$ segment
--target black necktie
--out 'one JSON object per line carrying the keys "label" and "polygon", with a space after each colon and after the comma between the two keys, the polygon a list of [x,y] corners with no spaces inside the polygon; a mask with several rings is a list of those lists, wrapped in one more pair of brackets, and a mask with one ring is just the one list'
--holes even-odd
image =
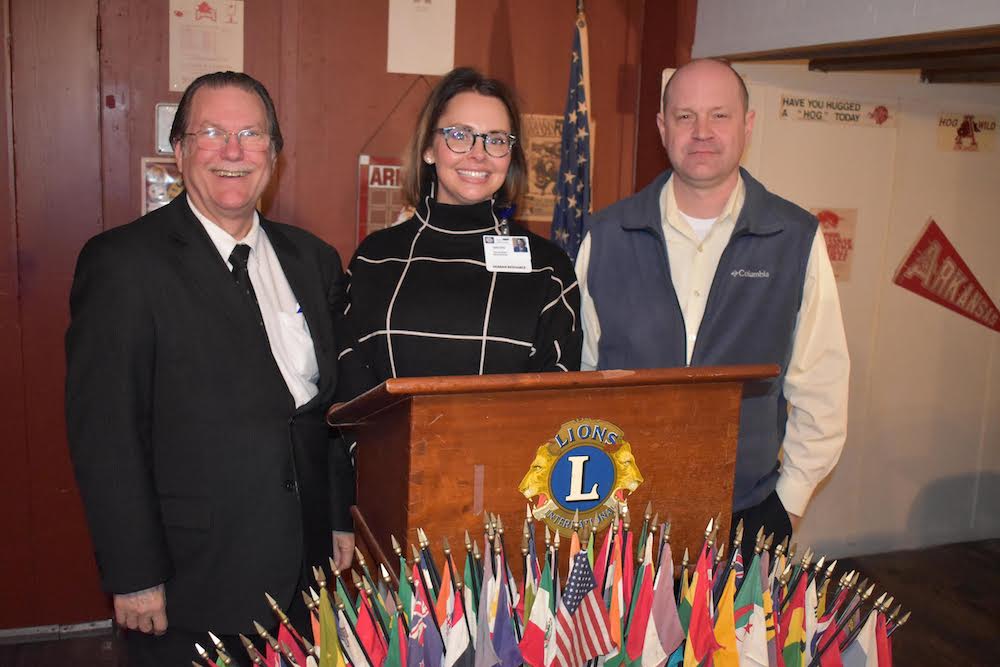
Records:
{"label": "black necktie", "polygon": [[248,260],[251,249],[247,244],[237,244],[229,257],[229,262],[232,266],[232,274],[234,281],[239,289],[248,297],[253,306],[258,322],[263,329],[264,325],[259,306],[254,289],[251,282],[248,270]]}

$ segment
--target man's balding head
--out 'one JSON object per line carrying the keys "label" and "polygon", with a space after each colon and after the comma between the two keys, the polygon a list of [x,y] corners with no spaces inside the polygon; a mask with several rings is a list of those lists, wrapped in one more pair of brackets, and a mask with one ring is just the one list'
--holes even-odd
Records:
{"label": "man's balding head", "polygon": [[679,187],[703,193],[716,193],[720,199],[727,196],[738,179],[739,162],[752,130],[754,114],[747,109],[748,95],[742,80],[727,63],[718,60],[702,59],[687,64],[676,71],[665,88],[662,112],[657,115],[658,128],[676,177],[675,193]]}
{"label": "man's balding head", "polygon": [[683,73],[691,69],[695,70],[716,69],[728,71],[734,79],[734,84],[738,86],[744,112],[749,111],[749,93],[742,76],[726,61],[721,59],[708,58],[693,60],[677,69],[668,81],[664,89],[661,100],[661,112],[667,108],[668,98],[672,83],[676,81]]}

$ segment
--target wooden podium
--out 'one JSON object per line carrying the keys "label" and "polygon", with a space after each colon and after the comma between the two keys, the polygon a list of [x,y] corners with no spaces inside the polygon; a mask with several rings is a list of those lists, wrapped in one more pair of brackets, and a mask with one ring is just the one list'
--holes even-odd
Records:
{"label": "wooden podium", "polygon": [[624,432],[644,481],[628,500],[633,527],[639,529],[648,500],[662,520],[672,522],[671,541],[676,554],[689,546],[696,553],[708,518],[721,514],[720,536],[728,538],[741,393],[745,383],[778,375],[777,365],[745,366],[391,379],[349,402],[333,406],[328,413],[329,424],[351,429],[357,440],[357,503],[382,551],[390,555],[390,533],[408,549],[417,528],[424,528],[439,554],[443,536],[461,553],[465,529],[482,544],[483,511],[501,515],[509,536],[506,541],[512,567],[516,562],[527,501],[517,487],[529,468],[539,446],[554,438],[562,424],[581,417],[610,421]]}

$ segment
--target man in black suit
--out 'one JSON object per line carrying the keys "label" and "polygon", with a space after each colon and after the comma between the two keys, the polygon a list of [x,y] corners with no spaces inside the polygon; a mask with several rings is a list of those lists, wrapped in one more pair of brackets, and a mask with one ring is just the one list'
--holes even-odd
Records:
{"label": "man in black suit", "polygon": [[116,621],[129,630],[130,665],[190,665],[195,641],[205,643],[208,629],[223,637],[234,656],[244,655],[235,634],[253,632],[252,620],[275,626],[263,593],[268,592],[308,631],[308,617],[299,593],[312,565],[323,565],[332,554],[341,569],[349,566],[354,543],[348,507],[353,497],[353,470],[342,440],[333,440],[324,419],[336,382],[335,314],[341,312],[343,274],[336,250],[304,230],[264,220],[254,209],[271,176],[283,142],[273,104],[263,85],[245,74],[222,72],[200,77],[184,92],[170,133],[187,194],[135,221],[92,238],[80,254],[71,294],[71,324],[67,334],[67,422],[71,454],[88,519],[103,585],[113,596]]}

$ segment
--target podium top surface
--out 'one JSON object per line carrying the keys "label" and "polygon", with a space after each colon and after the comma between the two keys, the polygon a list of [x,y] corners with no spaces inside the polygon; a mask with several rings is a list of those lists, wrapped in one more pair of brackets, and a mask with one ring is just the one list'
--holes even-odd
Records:
{"label": "podium top surface", "polygon": [[335,404],[328,410],[327,420],[332,426],[352,423],[407,397],[417,395],[443,395],[573,389],[608,388],[670,384],[693,384],[743,382],[776,377],[780,371],[778,365],[739,365],[741,366],[689,367],[656,369],[591,371],[457,376],[437,376],[402,378],[392,378],[346,403]]}

